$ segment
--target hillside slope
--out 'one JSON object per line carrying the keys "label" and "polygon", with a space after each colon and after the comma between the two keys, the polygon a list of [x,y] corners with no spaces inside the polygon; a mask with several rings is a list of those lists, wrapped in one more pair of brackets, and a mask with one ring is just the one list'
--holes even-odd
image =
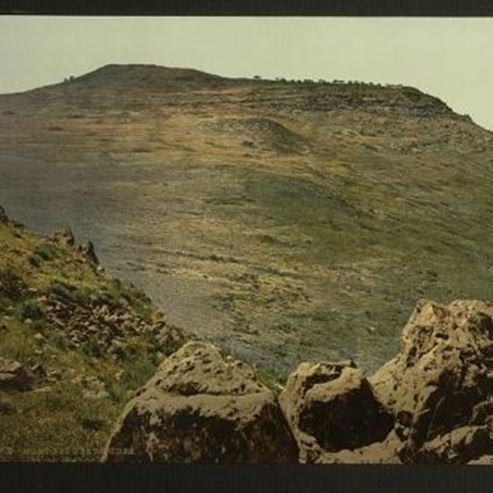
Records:
{"label": "hillside slope", "polygon": [[325,83],[228,79],[195,71],[148,66],[109,66],[69,81],[19,94],[0,96],[0,198],[9,213],[39,231],[52,231],[70,226],[81,240],[92,240],[107,271],[144,289],[173,322],[281,379],[302,360],[335,360],[350,357],[370,372],[395,353],[399,331],[420,296],[448,303],[452,298],[493,299],[492,232],[489,219],[493,212],[493,160],[492,133],[452,110],[445,103],[414,88],[354,83]]}
{"label": "hillside slope", "polygon": [[9,221],[0,206],[0,378],[0,427],[1,445],[0,460],[27,460],[44,461],[97,460],[114,420],[130,396],[153,372],[164,356],[176,350],[184,340],[182,332],[163,321],[162,316],[142,293],[131,287],[125,287],[107,275],[97,263],[91,249],[76,246],[69,232],[49,238],[33,234],[19,224]]}

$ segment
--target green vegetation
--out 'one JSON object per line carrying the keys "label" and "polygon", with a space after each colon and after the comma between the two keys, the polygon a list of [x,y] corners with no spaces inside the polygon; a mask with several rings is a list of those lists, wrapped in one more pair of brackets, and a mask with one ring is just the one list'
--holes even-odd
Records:
{"label": "green vegetation", "polygon": [[29,299],[17,305],[17,311],[18,317],[22,320],[28,319],[33,320],[38,320],[43,318],[43,314],[42,305],[39,301],[30,299]]}
{"label": "green vegetation", "polygon": [[59,249],[55,245],[48,243],[43,243],[38,245],[34,248],[33,255],[37,256],[46,261],[51,261],[57,257],[57,253]]}
{"label": "green vegetation", "polygon": [[[73,310],[90,307],[106,306],[108,310],[126,310],[151,322],[157,314],[145,295],[134,287],[128,289],[116,281],[100,273],[76,251],[49,241],[12,224],[0,224],[0,239],[2,246],[0,253],[0,356],[18,361],[30,372],[32,380],[31,389],[23,392],[0,390],[0,431],[2,450],[0,460],[86,461],[98,460],[113,423],[134,391],[150,377],[160,362],[154,339],[148,334],[129,336],[117,358],[104,350],[96,338],[90,338],[85,343],[75,346],[70,339],[46,314],[46,299],[53,299]],[[33,265],[29,255],[34,255],[41,260],[39,265]]]}

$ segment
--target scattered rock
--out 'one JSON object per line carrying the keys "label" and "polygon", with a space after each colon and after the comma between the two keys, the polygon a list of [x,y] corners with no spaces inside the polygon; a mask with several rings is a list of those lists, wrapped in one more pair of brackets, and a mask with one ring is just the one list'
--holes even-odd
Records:
{"label": "scattered rock", "polygon": [[69,247],[74,247],[75,243],[75,238],[71,228],[66,228],[63,232],[59,232],[55,233],[54,238],[59,244]]}
{"label": "scattered rock", "polygon": [[34,335],[34,339],[39,343],[41,343],[45,342],[46,339],[45,338],[40,332],[38,332]]}
{"label": "scattered rock", "polygon": [[24,366],[20,363],[16,361],[0,357],[0,390],[11,390],[24,391],[29,389],[31,381],[30,377]]}
{"label": "scattered rock", "polygon": [[47,374],[45,368],[39,362],[31,367],[31,372],[38,378],[43,378],[47,376]]}
{"label": "scattered rock", "polygon": [[48,385],[46,386],[40,387],[33,390],[32,392],[37,393],[48,393],[53,391],[53,387],[52,387]]}
{"label": "scattered rock", "polygon": [[121,358],[121,357],[125,357],[128,346],[127,344],[123,342],[118,339],[116,339],[112,341],[108,350],[109,353],[112,353]]}
{"label": "scattered rock", "polygon": [[83,397],[86,399],[93,400],[97,400],[106,399],[110,397],[110,395],[107,391],[103,390],[95,391],[88,390],[83,392]]}
{"label": "scattered rock", "polygon": [[48,379],[49,378],[57,381],[61,379],[62,375],[62,372],[59,370],[51,370],[47,372]]}
{"label": "scattered rock", "polygon": [[369,383],[360,370],[351,362],[340,363],[320,363],[313,365],[303,362],[288,379],[286,386],[279,398],[281,407],[292,429],[299,446],[301,462],[316,462],[325,454],[325,461],[329,460],[327,453],[359,449],[372,443],[384,440],[393,427],[393,418],[376,399]]}
{"label": "scattered rock", "polygon": [[170,348],[172,353],[183,345],[187,339],[190,339],[190,337],[186,337],[182,331],[173,325],[167,324],[161,322],[153,329],[157,333],[156,338],[156,342],[157,348],[161,353],[166,355],[170,354]]}
{"label": "scattered rock", "polygon": [[70,298],[56,293],[50,293],[43,303],[43,308],[47,321],[54,327],[56,331],[66,339],[68,344],[74,347],[82,347],[88,352],[98,357],[108,352],[116,358],[128,356],[125,350],[129,337],[141,334],[148,333],[154,339],[153,350],[166,356],[175,351],[185,342],[186,338],[181,330],[162,321],[147,323],[128,306],[113,306],[102,302],[103,296],[94,294],[87,300],[79,301],[74,297]]}
{"label": "scattered rock", "polygon": [[239,361],[227,361],[211,343],[190,341],[163,362],[155,374],[128,404],[112,433],[102,460],[106,462],[130,461],[135,462],[188,463],[192,462],[257,463],[296,462],[298,453],[295,442],[272,392],[257,380],[251,367]]}

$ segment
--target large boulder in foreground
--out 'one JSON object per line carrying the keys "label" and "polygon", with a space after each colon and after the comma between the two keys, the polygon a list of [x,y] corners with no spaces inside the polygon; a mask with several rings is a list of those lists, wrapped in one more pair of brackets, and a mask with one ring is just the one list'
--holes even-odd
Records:
{"label": "large boulder in foreground", "polygon": [[155,374],[127,405],[110,438],[102,460],[106,462],[130,461],[136,462],[187,463],[195,462],[210,463],[262,463],[295,462],[299,453],[290,430],[272,392],[256,379],[254,372],[247,364],[222,356],[216,347],[208,343],[192,341],[186,344],[162,363]]}
{"label": "large boulder in foreground", "polygon": [[[387,461],[392,454],[382,450],[385,445],[358,453],[349,453],[385,439],[393,427],[393,418],[377,400],[369,383],[360,370],[356,368],[352,362],[320,363],[313,365],[306,363],[301,364],[295,372],[291,374],[279,399],[283,411],[293,431],[300,450],[299,461],[304,462],[376,462],[384,456]],[[372,459],[373,451],[379,457]]]}
{"label": "large boulder in foreground", "polygon": [[405,444],[399,454],[405,462],[437,462],[459,463],[468,462],[479,456],[493,453],[493,445],[491,429],[491,397],[493,393],[493,306],[477,301],[456,301],[447,306],[427,301],[420,301],[403,331],[400,353],[376,372],[370,379],[378,397],[395,416],[397,423],[396,430]]}

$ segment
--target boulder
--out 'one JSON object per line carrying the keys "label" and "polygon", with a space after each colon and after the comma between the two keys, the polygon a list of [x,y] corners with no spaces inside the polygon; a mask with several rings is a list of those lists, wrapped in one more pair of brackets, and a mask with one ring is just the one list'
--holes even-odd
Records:
{"label": "boulder", "polygon": [[[461,458],[463,432],[484,438],[484,428],[492,407],[489,401],[493,393],[493,308],[488,304],[477,301],[456,301],[447,306],[427,301],[420,301],[403,331],[400,353],[376,372],[370,379],[379,399],[395,417],[397,422],[396,430],[406,444],[400,454],[405,462],[431,462],[430,455],[441,461],[459,463],[471,460],[470,451]],[[450,440],[457,445],[450,445],[456,451],[444,452],[445,443]],[[454,431],[474,424],[475,430]],[[479,454],[482,446],[477,448]]]}
{"label": "boulder", "polygon": [[15,390],[20,391],[29,390],[31,379],[27,371],[23,365],[17,361],[0,357],[0,390]]}
{"label": "boulder", "polygon": [[107,444],[102,460],[106,462],[119,462],[123,461],[173,463],[263,463],[296,462],[298,453],[294,439],[272,392],[257,380],[251,367],[230,357],[223,357],[216,347],[206,342],[190,341],[163,362],[154,375],[128,404],[116,425]]}
{"label": "boulder", "polygon": [[90,241],[88,241],[85,245],[81,247],[81,253],[91,262],[96,265],[100,264],[99,263],[99,260],[96,254],[94,244]]}
{"label": "boulder", "polygon": [[392,417],[376,399],[370,384],[359,369],[350,361],[340,363],[320,363],[313,365],[303,362],[288,379],[286,386],[279,398],[280,405],[292,429],[300,450],[300,462],[332,462],[330,455],[345,450],[352,451],[385,439],[392,429],[393,423]]}

